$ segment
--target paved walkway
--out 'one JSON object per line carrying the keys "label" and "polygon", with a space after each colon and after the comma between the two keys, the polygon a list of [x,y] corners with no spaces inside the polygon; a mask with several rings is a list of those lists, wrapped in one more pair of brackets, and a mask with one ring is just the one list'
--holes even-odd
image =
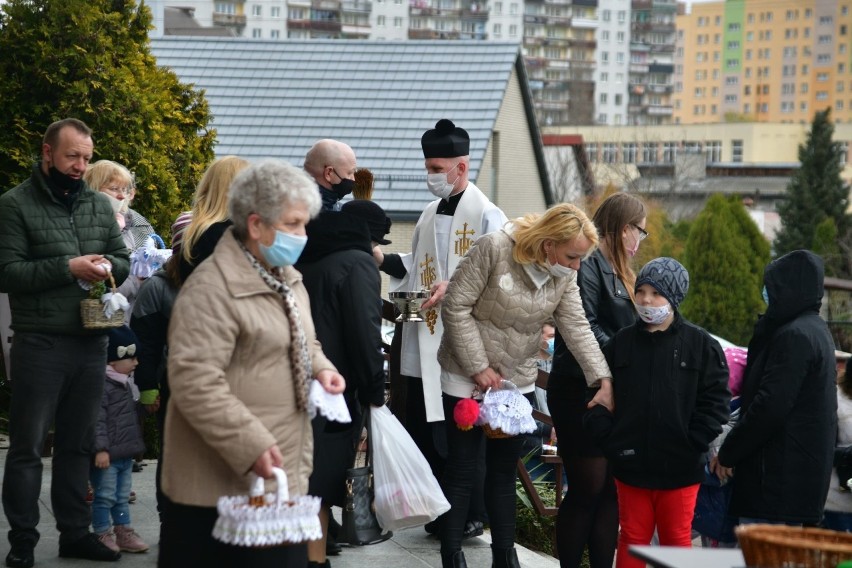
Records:
{"label": "paved walkway", "polygon": [[[362,547],[345,547],[341,555],[330,558],[333,568],[407,568],[440,567],[439,541],[428,536],[422,528],[413,528],[395,532],[394,537],[384,543]],[[133,487],[137,494],[137,502],[131,506],[132,525],[146,542],[152,545],[149,552],[141,554],[124,554],[116,566],[131,567],[154,567],[156,563],[159,526],[154,487],[155,462],[148,461],[142,472],[133,474]],[[58,558],[58,536],[50,502],[51,460],[45,458],[42,490],[40,499],[41,519],[40,527],[41,539],[35,551],[36,567],[72,567],[111,566],[111,563],[93,563],[89,561]],[[486,568],[491,567],[490,536],[487,531],[484,536],[465,541],[465,552],[468,564],[472,568]],[[521,566],[531,568],[556,568],[560,564],[554,558],[519,547],[518,552]],[[8,552],[9,546],[5,536],[9,527],[4,516],[0,515],[0,563]],[[4,467],[8,441],[4,435],[0,435],[0,477]]]}

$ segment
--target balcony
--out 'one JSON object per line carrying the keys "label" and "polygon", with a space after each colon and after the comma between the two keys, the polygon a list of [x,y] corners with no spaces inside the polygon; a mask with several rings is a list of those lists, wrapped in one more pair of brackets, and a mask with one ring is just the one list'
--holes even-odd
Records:
{"label": "balcony", "polygon": [[651,9],[653,4],[652,0],[632,0],[631,5],[632,10],[646,10]]}
{"label": "balcony", "polygon": [[576,17],[572,19],[572,27],[582,29],[597,29],[599,24],[598,19],[584,18],[578,18]]}
{"label": "balcony", "polygon": [[673,114],[673,107],[669,105],[650,105],[647,109],[647,113],[652,116],[669,116]]}
{"label": "balcony", "polygon": [[570,62],[564,59],[550,59],[548,67],[550,69],[570,69]]}
{"label": "balcony", "polygon": [[649,84],[648,87],[648,92],[656,94],[663,94],[672,93],[673,89],[673,85],[667,84]]}
{"label": "balcony", "polygon": [[346,39],[367,39],[371,31],[371,26],[368,24],[361,25],[353,24],[343,24],[341,31],[342,37]]}
{"label": "balcony", "polygon": [[653,48],[649,45],[644,43],[637,43],[631,42],[630,47],[630,52],[648,52]]}
{"label": "balcony", "polygon": [[650,25],[650,31],[653,33],[669,33],[674,34],[675,30],[675,24],[672,20],[672,22],[652,22]]}
{"label": "balcony", "polygon": [[595,49],[597,45],[596,40],[572,39],[568,41],[571,47],[583,49]]}
{"label": "balcony", "polygon": [[311,0],[289,0],[288,3],[288,7],[310,7],[311,5]]}
{"label": "balcony", "polygon": [[489,11],[487,7],[482,7],[477,4],[474,4],[469,7],[461,10],[461,17],[466,20],[485,21],[489,18]]}
{"label": "balcony", "polygon": [[595,67],[595,62],[590,60],[570,59],[569,64],[570,68],[579,70],[586,69],[593,70]]}
{"label": "balcony", "polygon": [[368,0],[357,0],[353,1],[349,0],[344,0],[341,4],[341,8],[343,12],[352,13],[365,13],[369,14],[372,10],[372,2]]}
{"label": "balcony", "polygon": [[212,17],[212,21],[214,26],[243,28],[246,26],[247,20],[246,15],[230,14],[218,12],[213,12]]}
{"label": "balcony", "polygon": [[675,49],[675,46],[670,44],[651,44],[650,49],[651,53],[674,53]]}
{"label": "balcony", "polygon": [[549,37],[544,39],[542,43],[546,46],[563,47],[568,47],[571,45],[571,41],[565,38],[555,38]]}
{"label": "balcony", "polygon": [[524,15],[524,23],[527,24],[542,24],[542,25],[547,23],[547,19],[545,16],[531,15]]}
{"label": "balcony", "polygon": [[655,73],[674,74],[674,64],[655,63],[651,63],[648,67],[648,72]]}
{"label": "balcony", "polygon": [[459,32],[459,39],[478,40],[488,40],[488,34],[484,32]]}
{"label": "balcony", "polygon": [[311,5],[314,10],[338,11],[341,7],[341,2],[337,0],[312,0]]}
{"label": "balcony", "polygon": [[525,57],[524,61],[527,67],[532,68],[542,68],[548,65],[548,60],[544,58],[540,57]]}
{"label": "balcony", "polygon": [[629,64],[629,72],[639,74],[647,74],[649,71],[649,64],[634,63]]}
{"label": "balcony", "polygon": [[[288,19],[287,24],[289,29],[307,30],[329,32],[341,32],[342,28],[342,25],[340,21],[332,20],[298,20]],[[359,26],[348,26],[354,28]],[[365,28],[369,31],[369,27]]]}
{"label": "balcony", "polygon": [[596,7],[598,6],[598,0],[575,0],[571,3],[575,6]]}
{"label": "balcony", "polygon": [[439,37],[438,32],[434,30],[430,29],[413,29],[409,28],[408,32],[408,36],[410,40],[424,39],[438,39]]}

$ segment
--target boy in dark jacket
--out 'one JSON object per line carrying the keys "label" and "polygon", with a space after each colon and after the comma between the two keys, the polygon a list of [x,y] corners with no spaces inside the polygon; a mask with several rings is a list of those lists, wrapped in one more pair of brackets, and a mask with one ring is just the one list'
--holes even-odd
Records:
{"label": "boy in dark jacket", "polygon": [[611,464],[618,489],[620,531],[616,568],[643,568],[645,563],[629,555],[628,546],[649,544],[656,528],[661,545],[691,547],[691,524],[699,485],[704,477],[704,454],[727,420],[730,395],[727,386],[728,373],[725,357],[719,344],[707,332],[684,319],[677,310],[687,291],[689,283],[688,273],[680,263],[670,258],[656,258],[643,267],[636,281],[636,309],[641,321],[621,330],[603,349],[613,375],[615,410],[611,413],[603,406],[595,406],[585,417],[585,425],[599,441]]}
{"label": "boy in dark jacket", "polygon": [[[144,450],[143,437],[136,410],[139,392],[133,381],[132,374],[138,363],[136,356],[138,339],[129,327],[124,326],[110,330],[107,356],[106,377],[101,405],[95,431],[95,455],[89,478],[95,495],[92,505],[93,530],[103,544],[114,551],[145,552],[149,547],[131,527],[128,500],[131,493],[133,456]],[[110,532],[110,520],[114,526],[114,533]]]}

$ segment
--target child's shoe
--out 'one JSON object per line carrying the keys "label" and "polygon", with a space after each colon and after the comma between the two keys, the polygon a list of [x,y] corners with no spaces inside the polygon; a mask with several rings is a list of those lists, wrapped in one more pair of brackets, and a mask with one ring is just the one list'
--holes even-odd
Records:
{"label": "child's shoe", "polygon": [[128,525],[119,525],[114,527],[116,538],[116,544],[121,551],[136,553],[145,552],[150,548],[133,529]]}
{"label": "child's shoe", "polygon": [[120,548],[117,544],[113,533],[108,531],[97,534],[98,540],[105,546],[116,553],[120,552]]}

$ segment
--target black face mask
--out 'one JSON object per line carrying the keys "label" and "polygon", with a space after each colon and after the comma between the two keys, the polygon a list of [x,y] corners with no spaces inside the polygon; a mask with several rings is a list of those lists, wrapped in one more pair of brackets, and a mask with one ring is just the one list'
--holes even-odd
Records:
{"label": "black face mask", "polygon": [[331,189],[337,195],[338,201],[354,191],[355,180],[344,178],[338,174],[334,168],[332,168],[333,172],[340,180],[340,182],[335,184],[331,184]]}
{"label": "black face mask", "polygon": [[75,194],[82,190],[84,183],[83,179],[75,179],[57,170],[54,166],[50,166],[48,170],[49,180],[59,189],[67,193]]}

